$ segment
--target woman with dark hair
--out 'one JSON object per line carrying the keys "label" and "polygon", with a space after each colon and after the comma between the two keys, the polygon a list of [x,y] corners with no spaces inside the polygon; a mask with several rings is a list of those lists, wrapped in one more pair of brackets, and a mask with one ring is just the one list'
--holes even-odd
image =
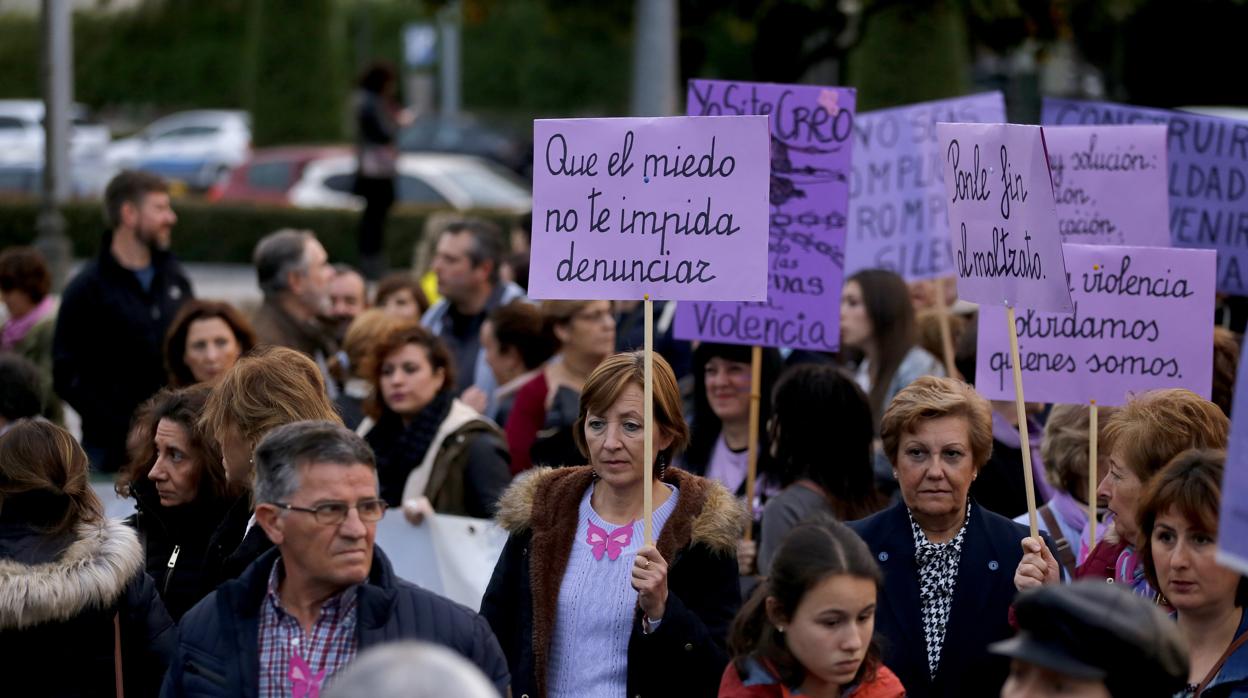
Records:
{"label": "woman with dark hair", "polygon": [[1217,563],[1219,511],[1226,453],[1219,450],[1192,450],[1181,452],[1154,477],[1141,501],[1139,512],[1144,570],[1151,585],[1164,595],[1176,613],[1178,627],[1190,649],[1191,664],[1187,688],[1175,698],[1242,698],[1248,695],[1248,615],[1243,612],[1248,599],[1248,578]]}
{"label": "woman with dark hair", "polygon": [[616,325],[609,300],[546,300],[541,305],[546,334],[557,341],[558,351],[539,373],[516,392],[512,408],[504,425],[512,456],[512,473],[520,473],[533,465],[560,466],[576,464],[582,459],[575,445],[572,427],[578,411],[578,404],[584,382],[600,363],[614,352],[616,341]]}
{"label": "woman with dark hair", "polygon": [[52,360],[52,343],[57,316],[57,305],[50,293],[52,282],[51,275],[42,255],[33,247],[15,246],[0,252],[0,299],[8,313],[8,319],[0,327],[0,353],[13,353],[28,359],[38,370],[42,381],[43,415],[58,422],[62,421],[63,413],[60,401],[53,389]]}
{"label": "woman with dark hair", "polygon": [[147,572],[152,577],[170,615],[176,620],[215,587],[215,576],[206,570],[209,542],[221,521],[246,490],[241,484],[228,481],[217,442],[205,433],[199,422],[211,388],[202,385],[180,390],[163,389],[139,409],[129,435],[130,464],[120,473],[114,489],[122,496],[134,498],[137,512],[126,521],[139,533],[145,551]]}
{"label": "woman with dark hair", "polygon": [[[752,346],[709,343],[700,343],[693,353],[693,369],[694,385],[690,444],[684,459],[683,467],[692,473],[719,481],[730,491],[744,496],[747,465],[751,385]],[[761,393],[759,426],[766,426],[771,413],[769,396],[782,367],[779,352],[773,348],[763,348],[762,355]],[[760,484],[768,477],[771,470],[768,442],[765,437],[759,439],[757,471]]]}
{"label": "woman with dark hair", "polygon": [[21,420],[0,438],[0,653],[7,668],[3,686],[5,695],[72,696],[156,696],[176,644],[176,630],[143,566],[143,550],[134,531],[119,521],[108,520],[90,484],[86,455],[69,433],[45,420]]}
{"label": "woman with dark hair", "polygon": [[863,358],[857,367],[855,379],[867,394],[875,424],[879,423],[884,410],[898,392],[919,377],[925,375],[945,376],[945,372],[940,362],[919,345],[915,314],[907,286],[902,278],[893,272],[880,269],[867,269],[856,272],[847,279],[842,292],[841,305],[841,340],[843,345],[862,352]]}
{"label": "woman with dark hair", "polygon": [[[728,659],[724,644],[729,624],[741,604],[734,548],[746,522],[740,502],[717,483],[668,466],[689,441],[679,391],[671,366],[658,354],[653,361],[653,440],[651,452],[645,453],[644,358],[640,352],[617,354],[602,361],[584,383],[573,435],[589,465],[535,470],[518,478],[500,502],[498,521],[510,534],[480,607],[507,657],[514,695],[540,697],[652,696],[713,697]],[[652,546],[644,539],[644,500],[648,489],[653,499]],[[653,464],[653,481],[645,481],[645,460]]]}
{"label": "woman with dark hair", "polygon": [[398,151],[396,142],[400,126],[410,123],[410,113],[400,107],[397,97],[397,73],[387,62],[375,62],[367,68],[358,81],[358,91],[355,98],[355,121],[357,133],[357,169],[353,192],[365,199],[365,208],[360,220],[359,234],[360,267],[369,280],[378,280],[384,270],[383,240],[385,220],[395,198],[395,183],[397,176]]}
{"label": "woman with dark hair", "polygon": [[407,324],[393,330],[376,344],[368,361],[375,388],[365,407],[369,417],[356,429],[376,452],[380,497],[393,507],[402,506],[409,519],[416,523],[432,511],[483,518],[492,517],[498,499],[510,481],[509,459],[505,438],[496,425],[454,397],[455,376],[451,356],[443,341],[419,325]]}
{"label": "woman with dark hair", "polygon": [[782,491],[770,499],[764,507],[758,553],[758,570],[765,577],[769,572],[772,558],[788,531],[800,521],[816,514],[830,515],[841,521],[859,520],[882,509],[888,502],[875,488],[872,462],[871,414],[865,395],[848,375],[831,364],[801,364],[786,370],[772,392],[772,415],[769,426],[773,472]]}
{"label": "woman with dark hair", "polygon": [[868,546],[846,526],[826,517],[801,523],[788,532],[778,550],[769,576],[742,608],[734,622],[728,645],[734,656],[721,681],[719,698],[784,698],[790,695],[866,698],[902,698],[906,693],[900,681],[882,662],[880,647],[874,635],[876,602],[883,585],[883,576]]}
{"label": "woman with dark hair", "polygon": [[419,320],[430,304],[418,278],[414,274],[405,271],[388,274],[378,284],[373,305],[388,314],[402,319]]}
{"label": "woman with dark hair", "polygon": [[164,346],[165,363],[171,387],[184,387],[200,383],[211,383],[231,368],[240,356],[251,350],[256,344],[255,334],[249,323],[237,309],[225,302],[192,299],[184,303],[168,329]]}

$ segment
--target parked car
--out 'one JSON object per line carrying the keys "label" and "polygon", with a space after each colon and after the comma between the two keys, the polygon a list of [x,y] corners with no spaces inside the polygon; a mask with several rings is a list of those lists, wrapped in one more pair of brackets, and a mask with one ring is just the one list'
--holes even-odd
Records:
{"label": "parked car", "polygon": [[446,119],[438,117],[426,117],[418,120],[401,131],[398,140],[399,148],[405,152],[430,152],[473,155],[493,161],[528,179],[532,178],[532,148],[531,139],[514,135],[502,129],[488,126],[469,117]]}
{"label": "parked car", "polygon": [[[295,147],[258,150],[230,179],[217,198],[222,201],[245,201],[289,204],[306,208],[338,208],[358,210],[363,208],[363,198],[352,193],[357,160],[352,149],[345,147]],[[531,193],[526,183],[513,173],[493,163],[472,156],[404,153],[399,156],[396,195],[398,204],[443,206],[461,210],[490,207],[520,213],[531,208]]]}
{"label": "parked car", "polygon": [[255,150],[245,162],[232,170],[228,178],[208,192],[207,199],[214,201],[228,201],[279,204],[290,204],[290,191],[301,179],[305,169],[310,162],[338,156],[351,156],[351,148],[344,146],[287,146]]}
{"label": "parked car", "polygon": [[251,142],[250,118],[245,112],[226,110],[196,110],[176,113],[157,120],[132,137],[115,141],[108,149],[108,163],[113,170],[134,169],[152,172],[168,178],[182,180],[192,189],[204,190],[225,179],[231,170],[246,160]]}
{"label": "parked car", "polygon": [[[44,104],[42,100],[24,99],[0,100],[0,161],[13,162],[42,163],[44,155],[45,132],[43,123],[44,113]],[[70,160],[88,160],[103,156],[112,136],[108,127],[90,120],[88,111],[84,105],[75,103],[70,108]]]}

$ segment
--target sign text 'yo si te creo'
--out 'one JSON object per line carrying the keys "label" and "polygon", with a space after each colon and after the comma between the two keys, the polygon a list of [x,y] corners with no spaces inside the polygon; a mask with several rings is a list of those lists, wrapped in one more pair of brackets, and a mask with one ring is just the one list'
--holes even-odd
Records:
{"label": "sign text 'yo si te creo'", "polygon": [[855,91],[850,88],[701,80],[689,82],[687,111],[690,115],[757,114],[769,117],[770,145],[767,277],[767,296],[759,302],[682,302],[677,308],[674,331],[677,338],[736,344],[832,351],[839,346],[839,301],[844,272],[845,236],[848,207],[848,184],[855,113]]}

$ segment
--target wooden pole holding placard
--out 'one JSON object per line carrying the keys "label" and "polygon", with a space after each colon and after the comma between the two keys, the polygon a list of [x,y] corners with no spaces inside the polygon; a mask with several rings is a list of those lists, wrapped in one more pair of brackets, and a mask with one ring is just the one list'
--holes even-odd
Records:
{"label": "wooden pole holding placard", "polygon": [[1089,551],[1096,545],[1097,513],[1098,515],[1097,494],[1099,484],[1098,473],[1098,438],[1099,434],[1098,421],[1098,408],[1096,400],[1092,398],[1090,402],[1089,423],[1089,459],[1088,470],[1089,474],[1088,491]]}
{"label": "wooden pole holding placard", "polygon": [[752,346],[750,402],[749,413],[746,488],[746,505],[751,517],[746,527],[744,536],[746,541],[752,539],[752,525],[758,455],[761,401],[762,346]]}
{"label": "wooden pole holding placard", "polygon": [[1011,305],[1006,305],[1007,316],[1017,413],[1024,473],[1025,491],[1027,502],[1030,537],[1039,538],[1037,511],[1035,501],[1035,486],[1032,465],[1028,427],[1023,388],[1020,356],[1016,325],[1015,308]]}
{"label": "wooden pole holding placard", "polygon": [[945,286],[947,279],[937,279],[935,293],[939,324],[946,374],[950,377],[958,377],[955,361],[955,355],[952,338],[950,312],[945,299]]}
{"label": "wooden pole holding placard", "polygon": [[644,305],[643,404],[643,417],[644,423],[643,434],[644,462],[643,475],[643,516],[644,544],[649,545],[654,543],[652,527],[653,507],[653,480],[654,460],[652,455],[654,439],[653,414],[653,304],[648,293],[644,295]]}

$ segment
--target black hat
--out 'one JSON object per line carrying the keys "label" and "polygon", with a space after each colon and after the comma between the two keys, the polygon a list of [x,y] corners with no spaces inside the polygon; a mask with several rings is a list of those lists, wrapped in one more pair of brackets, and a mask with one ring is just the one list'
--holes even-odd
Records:
{"label": "black hat", "polygon": [[1021,594],[1014,606],[1020,631],[1014,638],[993,644],[989,649],[994,653],[1022,660],[1076,678],[1103,681],[1112,696],[1171,696],[1186,685],[1189,671],[1188,652],[1175,624],[1152,603],[1117,585],[1096,581],[1086,581],[1068,585],[1047,586]]}

